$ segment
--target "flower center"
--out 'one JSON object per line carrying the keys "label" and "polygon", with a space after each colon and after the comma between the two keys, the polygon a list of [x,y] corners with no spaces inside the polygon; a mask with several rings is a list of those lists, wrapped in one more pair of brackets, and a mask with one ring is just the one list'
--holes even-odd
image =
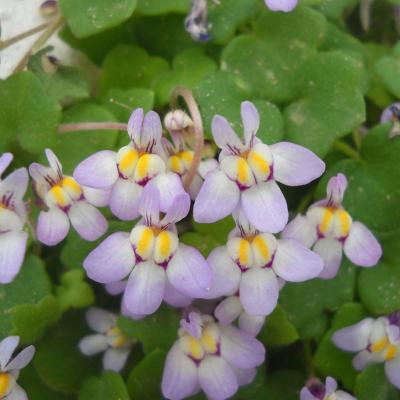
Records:
{"label": "flower center", "polygon": [[388,361],[392,359],[396,356],[397,352],[397,347],[390,343],[389,337],[385,336],[384,337],[372,343],[369,348],[372,353],[382,353],[384,357],[384,359]]}
{"label": "flower center", "polygon": [[111,347],[116,348],[120,348],[124,347],[130,343],[130,339],[124,334],[122,332],[119,327],[116,326],[109,329],[106,334],[108,343]]}
{"label": "flower center", "polygon": [[0,398],[2,398],[9,394],[15,386],[16,382],[16,381],[13,375],[5,373],[0,372]]}
{"label": "flower center", "polygon": [[45,202],[50,207],[55,205],[63,209],[68,207],[75,201],[80,200],[83,194],[81,186],[71,177],[66,176],[56,184],[52,186],[52,187],[46,195]]}
{"label": "flower center", "polygon": [[169,157],[168,162],[168,167],[171,171],[181,175],[185,174],[190,168],[192,163],[193,159],[194,152],[192,151],[185,150],[175,154]]}

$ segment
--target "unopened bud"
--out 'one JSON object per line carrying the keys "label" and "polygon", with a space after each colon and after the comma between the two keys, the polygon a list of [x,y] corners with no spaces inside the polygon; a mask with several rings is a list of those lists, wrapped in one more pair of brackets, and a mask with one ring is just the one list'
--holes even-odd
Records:
{"label": "unopened bud", "polygon": [[164,119],[164,124],[168,131],[173,132],[186,130],[188,128],[193,126],[193,122],[189,115],[182,110],[178,109],[168,112]]}
{"label": "unopened bud", "polygon": [[57,0],[46,0],[40,5],[39,10],[41,15],[46,17],[55,15],[58,11],[58,4]]}

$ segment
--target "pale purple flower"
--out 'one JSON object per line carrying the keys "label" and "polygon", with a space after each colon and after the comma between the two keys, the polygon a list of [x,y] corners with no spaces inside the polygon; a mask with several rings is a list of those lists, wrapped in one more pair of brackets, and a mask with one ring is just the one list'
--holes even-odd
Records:
{"label": "pale purple flower", "polygon": [[224,326],[219,324],[209,315],[200,316],[197,312],[191,312],[186,319],[182,319],[178,342],[177,340],[167,355],[161,386],[163,395],[166,399],[179,400],[195,394],[201,390],[206,394],[209,399],[221,400],[229,398],[237,391],[239,386],[250,383],[254,378],[257,366],[263,363],[265,356],[265,349],[260,341],[232,326]]}
{"label": "pale purple flower", "polygon": [[298,4],[298,0],[264,0],[267,7],[272,11],[278,11],[289,12],[293,10],[297,5]]}
{"label": "pale purple flower", "polygon": [[131,351],[134,342],[121,331],[117,324],[117,315],[99,308],[93,307],[87,310],[86,315],[86,319],[89,326],[96,333],[82,338],[79,344],[80,351],[85,355],[88,356],[104,352],[102,362],[104,370],[112,370],[117,372],[121,371],[125,364]]}
{"label": "pale purple flower", "polygon": [[207,260],[213,272],[213,283],[208,297],[212,298],[239,293],[240,302],[247,314],[254,316],[266,316],[273,311],[277,303],[281,284],[281,280],[292,282],[302,282],[314,278],[319,275],[323,267],[322,258],[294,239],[278,239],[270,233],[262,232],[256,229],[248,222],[243,213],[236,213],[235,218],[237,227],[231,232],[226,246],[218,247],[211,252]]}
{"label": "pale purple flower", "polygon": [[348,327],[336,331],[332,337],[332,341],[336,346],[345,351],[358,353],[353,359],[353,366],[358,372],[364,369],[369,365],[375,363],[385,363],[385,373],[391,383],[400,389],[400,331],[397,318],[392,322],[391,316],[388,317],[379,317],[378,319],[368,318]]}
{"label": "pale purple flower", "polygon": [[340,173],[330,179],[327,186],[327,197],[311,206],[305,216],[299,215],[289,223],[282,234],[283,238],[292,238],[300,241],[320,255],[324,261],[324,268],[320,276],[321,278],[328,279],[335,277],[341,264],[343,251],[353,264],[364,267],[370,267],[375,266],[382,254],[381,246],[368,228],[360,222],[354,221],[343,207],[342,202],[347,186],[347,178]]}
{"label": "pale purple flower", "polygon": [[[23,262],[25,254],[28,235],[23,229],[27,219],[25,206],[23,198],[27,189],[28,181],[28,174],[26,168],[19,168],[0,181],[0,284],[6,284],[11,282],[19,272]],[[11,162],[13,158],[12,153],[4,153],[0,158],[0,177]]]}
{"label": "pale purple flower", "polygon": [[264,324],[266,317],[264,316],[251,315],[245,312],[239,297],[238,294],[227,297],[219,303],[214,312],[215,316],[221,324],[228,325],[232,323],[237,319],[240,330],[256,337],[261,330]]}
{"label": "pale purple flower", "polygon": [[117,152],[105,150],[96,153],[81,162],[74,171],[74,177],[78,183],[94,188],[109,188],[111,192],[109,205],[113,214],[122,220],[132,220],[139,217],[140,197],[143,189],[150,180],[161,192],[161,209],[164,213],[169,207],[174,196],[185,192],[178,174],[166,171],[165,155],[161,146],[162,128],[160,118],[156,112],[151,111],[144,115],[144,110],[138,107],[132,114],[128,122],[128,131],[131,141],[128,145],[123,147]]}
{"label": "pale purple flower", "polygon": [[356,398],[349,394],[341,390],[337,390],[337,384],[336,380],[328,376],[324,384],[318,379],[313,378],[309,381],[305,387],[303,387],[300,393],[300,400],[356,400]]}
{"label": "pale purple flower", "polygon": [[92,205],[100,206],[105,205],[108,201],[108,192],[104,190],[95,190],[81,186],[71,176],[65,176],[62,171],[62,167],[57,157],[50,149],[46,149],[45,152],[50,168],[37,163],[32,163],[29,168],[30,174],[34,181],[34,187],[38,195],[47,207],[49,211],[41,211],[38,219],[36,231],[38,240],[49,246],[55,245],[59,243],[67,236],[71,224],[82,238],[89,241],[93,241],[97,239],[106,232],[108,225],[106,220],[102,214]]}
{"label": "pale purple flower", "polygon": [[400,102],[396,102],[385,108],[381,115],[380,120],[381,123],[386,123],[391,122],[392,126],[389,134],[389,138],[393,138],[400,135]]}
{"label": "pale purple flower", "polygon": [[[180,194],[174,198],[164,217],[160,220],[160,193],[154,185],[150,183],[143,191],[139,212],[143,217],[130,233],[116,232],[106,239],[88,255],[84,262],[84,266],[90,278],[101,283],[109,283],[119,281],[129,276],[123,299],[123,306],[124,310],[134,316],[151,314],[157,310],[163,299],[168,300],[173,303],[182,301],[186,304],[188,298],[205,297],[211,282],[211,271],[202,255],[195,249],[180,243],[176,232],[175,223],[186,216],[190,207],[190,199],[187,193]],[[178,299],[182,294],[184,299]]]}
{"label": "pale purple flower", "polygon": [[207,0],[192,0],[191,9],[185,20],[185,27],[186,31],[190,34],[193,39],[197,41],[208,41],[211,37],[209,32],[210,26],[207,16],[208,12]]}
{"label": "pale purple flower", "polygon": [[13,358],[12,356],[19,343],[19,336],[10,336],[0,341],[0,399],[5,400],[27,400],[28,398],[24,389],[23,389],[16,383],[19,376],[20,370],[24,368],[32,359],[35,352],[35,347],[31,345],[26,348]]}
{"label": "pale purple flower", "polygon": [[304,185],[321,176],[325,168],[325,164],[313,153],[304,147],[286,142],[282,142],[268,146],[255,137],[259,127],[259,115],[257,110],[251,102],[246,101],[241,104],[241,112],[244,129],[244,142],[237,136],[226,119],[218,115],[213,118],[212,125],[212,131],[215,142],[222,150],[219,157],[219,168],[208,173],[194,204],[194,218],[197,222],[210,223],[221,219],[229,215],[238,207],[242,207],[251,224],[259,230],[265,232],[276,233],[282,231],[288,220],[288,211],[286,201],[276,181],[289,186]]}

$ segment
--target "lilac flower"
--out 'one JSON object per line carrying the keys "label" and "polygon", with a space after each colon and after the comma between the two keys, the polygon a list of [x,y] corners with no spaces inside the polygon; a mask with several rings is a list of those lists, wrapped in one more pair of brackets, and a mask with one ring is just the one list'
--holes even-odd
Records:
{"label": "lilac flower", "polygon": [[46,167],[37,163],[32,163],[29,168],[30,174],[34,181],[34,186],[38,196],[43,200],[49,211],[40,211],[39,218],[37,224],[37,236],[38,240],[47,245],[51,246],[60,243],[67,235],[71,224],[82,238],[89,241],[93,241],[97,239],[106,232],[108,225],[106,220],[102,214],[89,202],[100,206],[107,202],[107,192],[101,191],[96,191],[80,186],[72,177],[63,175],[62,167],[57,157],[50,149],[46,149],[45,153],[49,163],[50,167]]}
{"label": "lilac flower", "polygon": [[139,209],[140,197],[143,189],[150,180],[157,186],[161,194],[161,210],[165,212],[175,195],[184,192],[180,178],[176,173],[166,172],[165,156],[161,144],[162,128],[160,119],[157,113],[151,111],[144,115],[143,109],[139,108],[132,113],[128,123],[128,131],[131,141],[128,145],[121,148],[117,153],[109,150],[97,152],[80,163],[74,171],[74,177],[80,184],[95,188],[110,188],[111,194],[109,206],[114,215],[123,220],[132,220],[139,217]]}
{"label": "lilac flower", "polygon": [[173,346],[167,356],[161,385],[163,394],[167,399],[178,400],[191,396],[203,389],[209,399],[222,400],[231,397],[237,390],[239,386],[250,383],[255,375],[255,367],[263,363],[265,356],[265,349],[260,341],[232,326],[224,326],[219,324],[209,315],[201,315],[193,311],[186,319],[181,320],[181,328],[179,332],[179,339]]}
{"label": "lilac flower", "polygon": [[231,214],[237,207],[241,206],[252,225],[261,231],[276,233],[282,231],[288,220],[288,211],[286,201],[276,181],[292,186],[307,184],[321,175],[325,168],[324,163],[313,153],[304,147],[286,142],[281,142],[268,147],[255,137],[256,133],[259,127],[259,113],[253,104],[247,101],[241,104],[241,112],[244,129],[244,143],[234,132],[226,119],[218,115],[213,118],[212,125],[212,131],[216,144],[222,149],[219,159],[220,163],[219,168],[207,174],[205,181],[198,195],[194,205],[194,217],[196,221],[208,223],[217,221]]}
{"label": "lilac flower", "polygon": [[332,377],[327,377],[324,385],[320,380],[314,378],[309,381],[305,387],[301,390],[300,395],[300,400],[357,400],[353,396],[343,391],[337,389],[337,382]]}
{"label": "lilac flower", "polygon": [[19,336],[10,336],[0,341],[0,398],[4,400],[27,400],[28,398],[25,391],[16,383],[21,369],[23,369],[32,359],[35,352],[35,346],[29,346],[20,352],[15,358],[11,359],[12,355],[19,344]]}
{"label": "lilac flower", "polygon": [[343,250],[353,264],[364,267],[372,267],[377,263],[382,253],[381,246],[367,227],[360,222],[354,221],[341,205],[347,186],[347,179],[342,173],[330,179],[327,186],[327,197],[311,206],[305,216],[299,215],[287,225],[283,233],[283,238],[293,238],[300,241],[320,255],[324,261],[324,268],[320,277],[326,279],[335,277],[341,264]]}
{"label": "lilac flower", "polygon": [[242,304],[238,295],[231,295],[233,296],[226,297],[223,301],[219,303],[215,310],[214,314],[220,323],[224,325],[228,325],[232,323],[237,319],[240,330],[253,336],[257,336],[261,330],[264,324],[265,320],[265,316],[250,315],[244,311]]}
{"label": "lilac flower", "polygon": [[358,353],[353,359],[353,365],[356,370],[361,371],[369,365],[373,363],[385,363],[385,372],[390,382],[398,388],[400,388],[400,331],[397,317],[393,322],[390,315],[389,318],[385,317],[381,317],[377,319],[367,318],[353,325],[339,330],[332,335],[332,340],[336,346],[343,350]]}
{"label": "lilac flower", "polygon": [[197,41],[208,41],[211,37],[209,33],[210,25],[207,18],[208,11],[207,6],[207,0],[192,0],[192,3],[190,11],[185,20],[185,27],[186,31],[190,34],[193,39]]}
{"label": "lilac flower", "polygon": [[390,139],[400,135],[400,103],[396,102],[385,108],[381,115],[380,122],[382,123],[386,123],[391,122],[392,126],[389,135]]}
{"label": "lilac flower", "polygon": [[190,201],[188,194],[184,193],[175,197],[165,215],[161,220],[159,216],[161,200],[159,190],[151,183],[143,191],[139,212],[143,217],[133,229],[131,233],[117,232],[110,236],[88,255],[84,262],[84,266],[90,278],[101,283],[108,283],[115,282],[129,276],[123,299],[123,308],[133,316],[146,315],[156,312],[163,299],[177,298],[181,294],[189,298],[205,297],[211,282],[211,272],[205,260],[195,248],[180,244],[174,224],[185,217],[189,211]]}
{"label": "lilac flower", "polygon": [[266,316],[273,311],[277,303],[281,281],[300,282],[311,279],[319,275],[323,267],[323,262],[321,258],[301,243],[292,239],[276,239],[274,235],[257,230],[248,222],[242,213],[237,213],[235,217],[237,227],[231,232],[227,245],[216,248],[209,255],[208,262],[213,272],[213,284],[209,293],[210,298],[239,293],[240,302],[247,314],[254,316]]}
{"label": "lilac flower", "polygon": [[[2,180],[0,178],[0,283],[5,284],[10,283],[18,273],[24,260],[28,235],[23,229],[26,221],[26,212],[23,200],[28,184],[28,175],[25,168],[21,168],[16,170]],[[0,158],[0,177],[11,162],[13,158],[12,153],[4,153]]]}
{"label": "lilac flower", "polygon": [[130,353],[133,343],[131,339],[122,333],[117,324],[117,319],[116,315],[100,308],[92,307],[86,313],[86,319],[89,326],[96,333],[82,338],[78,345],[83,354],[89,356],[104,352],[102,362],[104,370],[113,370],[119,372],[123,368]]}
{"label": "lilac flower", "polygon": [[267,7],[272,11],[278,11],[289,12],[293,10],[297,5],[298,4],[298,0],[264,0]]}

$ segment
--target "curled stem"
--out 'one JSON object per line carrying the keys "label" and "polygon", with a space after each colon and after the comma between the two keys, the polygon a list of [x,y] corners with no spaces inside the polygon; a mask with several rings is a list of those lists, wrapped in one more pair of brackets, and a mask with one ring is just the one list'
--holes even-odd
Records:
{"label": "curled stem", "polygon": [[193,121],[194,127],[195,144],[193,160],[191,166],[189,170],[185,176],[183,183],[185,190],[187,190],[192,182],[196,174],[201,160],[201,156],[204,144],[204,138],[203,125],[201,115],[197,104],[193,96],[192,92],[188,89],[182,86],[177,86],[172,93],[170,102],[172,108],[176,108],[179,96],[183,98],[188,108],[190,114]]}
{"label": "curled stem", "polygon": [[127,130],[127,124],[123,123],[113,122],[83,122],[79,123],[72,123],[60,124],[58,127],[58,133],[65,133],[78,131],[91,130]]}

